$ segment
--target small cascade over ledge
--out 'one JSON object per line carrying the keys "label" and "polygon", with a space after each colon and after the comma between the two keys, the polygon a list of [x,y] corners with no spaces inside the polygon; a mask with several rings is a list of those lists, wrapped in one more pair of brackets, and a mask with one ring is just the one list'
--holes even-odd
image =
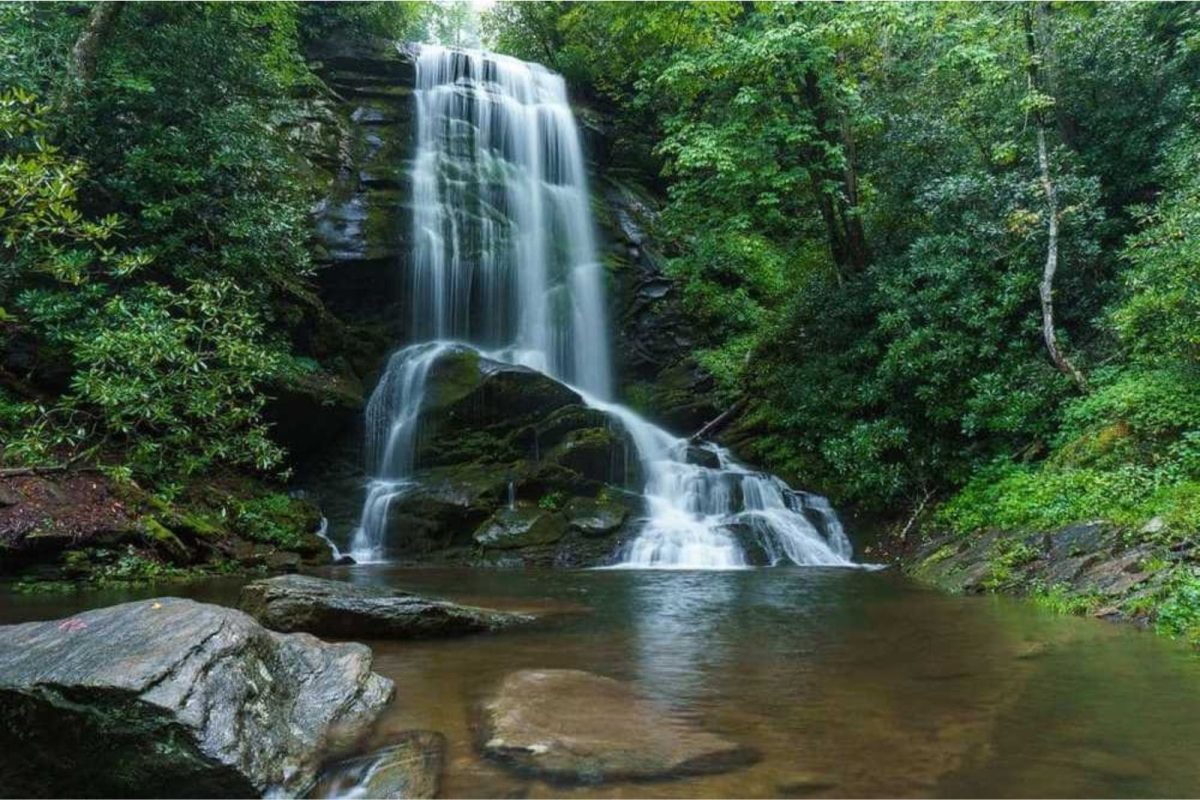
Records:
{"label": "small cascade over ledge", "polygon": [[[742,467],[722,448],[673,436],[613,400],[602,266],[599,261],[580,137],[562,78],[538,65],[482,51],[424,45],[416,55],[417,150],[413,164],[412,328],[418,341],[393,354],[369,402],[366,417],[369,483],[350,554],[358,561],[377,561],[386,557],[389,514],[394,504],[420,488],[418,453],[433,372],[442,359],[461,357],[466,347],[488,363],[519,365],[556,380],[632,445],[638,469],[621,471],[627,485],[606,478],[613,489],[642,498],[626,543],[613,547],[608,566],[629,568],[730,569],[779,564],[852,566],[850,544],[825,498],[794,491],[778,478]],[[503,494],[494,500],[496,514],[519,512],[513,481],[508,477]],[[534,436],[532,459],[541,459]]]}

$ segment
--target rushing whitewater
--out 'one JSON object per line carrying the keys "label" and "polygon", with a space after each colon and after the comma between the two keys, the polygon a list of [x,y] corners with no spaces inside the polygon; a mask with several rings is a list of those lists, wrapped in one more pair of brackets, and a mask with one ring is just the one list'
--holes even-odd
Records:
{"label": "rushing whitewater", "polygon": [[601,268],[597,257],[582,148],[563,79],[538,65],[488,53],[424,45],[416,63],[418,145],[413,173],[414,205],[413,320],[416,340],[459,340],[493,349],[511,348],[511,359],[607,399],[611,390]]}
{"label": "rushing whitewater", "polygon": [[538,65],[491,53],[426,45],[416,57],[417,148],[413,168],[412,326],[416,342],[393,355],[367,406],[367,451],[371,477],[351,553],[360,562],[382,558],[389,506],[413,486],[415,445],[428,370],[452,343],[467,343],[491,358],[534,368],[576,389],[591,406],[609,413],[631,437],[641,461],[646,512],[637,536],[614,558],[615,566],[634,568],[731,569],[757,563],[850,566],[850,544],[825,499],[793,491],[776,477],[747,470],[715,445],[696,445],[666,432],[611,400],[611,372],[603,287],[580,137],[562,78]]}

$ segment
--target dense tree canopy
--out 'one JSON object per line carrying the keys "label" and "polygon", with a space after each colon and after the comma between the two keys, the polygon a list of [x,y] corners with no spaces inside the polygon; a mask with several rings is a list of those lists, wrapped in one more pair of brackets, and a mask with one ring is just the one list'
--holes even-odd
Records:
{"label": "dense tree canopy", "polygon": [[[494,10],[489,24],[499,48],[551,63],[615,118],[619,158],[651,171],[670,196],[662,225],[690,312],[707,338],[701,361],[718,377],[730,401],[748,399],[749,447],[757,458],[844,499],[897,510],[969,485],[942,513],[964,527],[1060,522],[1107,513],[1145,518],[1170,507],[1196,525],[1194,442],[1197,434],[1195,222],[1196,76],[1200,21],[1192,5],[1118,4],[623,4],[511,3]],[[1038,297],[1045,282],[1050,309]]]}
{"label": "dense tree canopy", "polygon": [[[499,2],[479,28],[495,49],[544,63],[564,74],[578,97],[608,117],[615,160],[668,198],[657,232],[702,345],[696,357],[717,378],[724,403],[746,408],[735,428],[746,455],[839,499],[902,513],[930,497],[943,498],[943,520],[964,527],[1040,524],[1099,514],[1135,519],[1174,513],[1182,526],[1200,523],[1200,391],[1200,307],[1197,233],[1200,16],[1194,5],[1035,3],[844,4]],[[262,419],[267,385],[320,367],[297,353],[288,327],[310,302],[312,192],[288,133],[300,101],[324,91],[304,57],[305,45],[335,34],[464,41],[476,33],[465,4],[28,4],[0,7],[0,345],[12,353],[36,353],[49,384],[32,386],[13,371],[0,372],[0,422],[9,463],[62,459],[90,448],[119,448],[134,472],[194,474],[220,464],[270,471],[287,464]]]}

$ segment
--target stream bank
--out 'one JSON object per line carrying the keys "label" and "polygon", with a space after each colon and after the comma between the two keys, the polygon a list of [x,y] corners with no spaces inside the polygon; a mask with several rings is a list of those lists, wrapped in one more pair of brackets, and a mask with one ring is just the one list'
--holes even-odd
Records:
{"label": "stream bank", "polygon": [[1193,538],[1172,536],[1158,518],[1138,529],[1103,521],[1084,522],[1048,531],[1017,532],[994,530],[965,534],[921,528],[905,543],[883,542],[881,550],[890,550],[897,565],[909,576],[953,594],[1006,594],[1022,597],[1058,612],[1133,624],[1200,645],[1200,618],[1195,610],[1200,593],[1200,548]]}

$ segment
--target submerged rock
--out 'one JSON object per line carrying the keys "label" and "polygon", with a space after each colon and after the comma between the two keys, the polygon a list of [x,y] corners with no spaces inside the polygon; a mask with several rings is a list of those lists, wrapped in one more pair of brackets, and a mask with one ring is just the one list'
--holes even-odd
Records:
{"label": "submerged rock", "polygon": [[398,638],[421,638],[457,635],[495,630],[533,619],[529,616],[461,605],[382,588],[356,586],[352,584],[301,575],[285,575],[250,583],[243,587],[239,603],[240,607],[267,627],[284,632],[303,631],[329,637]]}
{"label": "submerged rock", "polygon": [[518,771],[565,783],[592,783],[616,780],[662,779],[680,776],[723,771],[756,761],[756,754],[750,749],[672,718],[669,710],[638,696],[628,684],[587,672],[572,670],[524,670],[507,675],[496,694],[483,705],[479,739],[484,754]]}
{"label": "submerged rock", "polygon": [[408,731],[401,734],[397,743],[367,755],[338,763],[328,769],[315,794],[320,797],[364,797],[382,800],[405,799],[422,800],[436,796],[445,759],[446,740],[442,734],[428,731]]}
{"label": "submerged rock", "polygon": [[160,598],[97,609],[68,619],[0,627],[0,773],[4,795],[252,797],[271,792],[294,795],[308,790],[325,756],[347,746],[365,732],[392,695],[393,682],[371,671],[372,651],[360,644],[327,644],[307,635],[283,635],[266,630],[241,611],[175,598]]}

